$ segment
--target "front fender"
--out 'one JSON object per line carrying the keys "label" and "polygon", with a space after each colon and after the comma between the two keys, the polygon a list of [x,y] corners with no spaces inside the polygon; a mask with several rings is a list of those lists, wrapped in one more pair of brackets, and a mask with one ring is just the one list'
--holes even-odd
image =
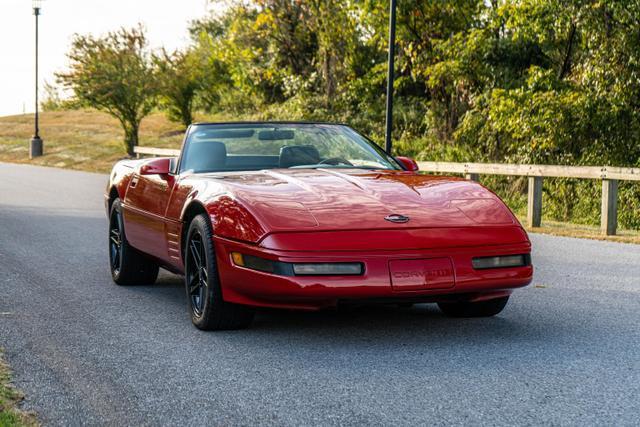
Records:
{"label": "front fender", "polygon": [[112,201],[117,197],[124,201],[129,183],[134,173],[135,167],[140,162],[133,160],[123,160],[116,163],[112,169],[106,189],[104,197],[105,197],[105,206],[107,213],[107,217],[110,213],[110,208]]}
{"label": "front fender", "polygon": [[231,193],[225,190],[223,186],[218,186],[212,183],[194,183],[193,186],[187,185],[181,189],[182,194],[176,194],[176,199],[182,199],[181,210],[179,215],[180,221],[184,223],[188,219],[189,214],[196,204],[204,208],[210,219],[214,235],[230,239],[252,243],[256,243],[267,234],[267,229],[246,206]]}
{"label": "front fender", "polygon": [[211,220],[215,235],[235,240],[253,243],[256,243],[264,237],[267,232],[265,226],[239,201],[229,194],[222,194],[213,200],[209,200],[205,206]]}

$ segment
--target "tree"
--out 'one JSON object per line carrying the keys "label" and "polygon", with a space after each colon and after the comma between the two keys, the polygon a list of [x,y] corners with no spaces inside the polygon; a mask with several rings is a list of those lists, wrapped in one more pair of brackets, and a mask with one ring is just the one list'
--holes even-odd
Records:
{"label": "tree", "polygon": [[56,74],[60,83],[72,90],[78,102],[84,105],[105,111],[119,120],[124,132],[124,141],[127,153],[133,156],[133,148],[139,144],[139,127],[142,119],[149,114],[155,105],[157,90],[155,73],[143,28],[140,26],[132,29],[123,28],[118,31],[109,33],[103,37],[84,36],[78,35],[74,36],[68,57],[71,63],[69,72]]}
{"label": "tree", "polygon": [[153,61],[156,67],[161,104],[166,110],[170,120],[182,123],[186,128],[193,122],[193,116],[194,102],[197,91],[201,88],[203,81],[203,67],[199,62],[199,57],[195,51],[189,50],[183,52],[177,51],[170,54],[163,49],[159,55],[153,55]]}
{"label": "tree", "polygon": [[50,83],[45,81],[43,91],[44,89],[44,95],[43,99],[40,104],[40,108],[44,111],[58,111],[70,107],[69,103],[62,99],[58,87]]}

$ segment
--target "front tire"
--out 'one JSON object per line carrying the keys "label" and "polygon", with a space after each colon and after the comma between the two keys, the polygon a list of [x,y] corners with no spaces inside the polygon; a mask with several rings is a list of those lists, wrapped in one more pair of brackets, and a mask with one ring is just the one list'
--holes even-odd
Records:
{"label": "front tire", "polygon": [[109,254],[110,268],[113,281],[117,284],[122,286],[139,285],[150,285],[155,283],[159,272],[159,268],[158,264],[130,246],[126,238],[122,213],[122,208],[120,199],[116,199],[112,204],[109,223]]}
{"label": "front tire", "polygon": [[490,300],[474,302],[446,302],[438,303],[439,308],[446,316],[453,317],[464,317],[468,318],[473,317],[490,317],[499,314],[505,307],[509,299],[509,295],[505,297],[492,299]]}
{"label": "front tire", "polygon": [[204,215],[199,215],[194,218],[189,226],[184,252],[185,264],[185,282],[189,311],[192,322],[196,327],[202,330],[231,330],[247,328],[252,322],[254,315],[254,311],[246,306],[225,302],[223,299],[213,243],[213,235],[209,219]]}

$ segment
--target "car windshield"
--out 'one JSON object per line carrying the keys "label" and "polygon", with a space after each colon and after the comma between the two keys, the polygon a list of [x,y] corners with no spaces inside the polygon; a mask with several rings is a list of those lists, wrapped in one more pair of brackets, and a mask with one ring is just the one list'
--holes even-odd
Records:
{"label": "car windshield", "polygon": [[397,162],[376,145],[352,129],[345,125],[315,124],[265,123],[263,124],[204,124],[192,126],[187,136],[180,165],[180,172],[190,171],[195,173],[225,171],[243,171],[282,168],[350,168],[373,169],[401,169]]}

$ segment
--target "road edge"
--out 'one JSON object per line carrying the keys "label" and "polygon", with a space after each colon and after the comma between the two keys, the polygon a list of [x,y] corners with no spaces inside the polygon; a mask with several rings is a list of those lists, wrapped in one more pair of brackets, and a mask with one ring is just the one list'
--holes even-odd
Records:
{"label": "road edge", "polygon": [[0,347],[0,425],[8,427],[32,427],[39,426],[35,413],[20,409],[19,404],[24,398],[24,394],[13,386],[11,379],[11,371],[9,366],[5,361],[3,356],[5,352]]}

